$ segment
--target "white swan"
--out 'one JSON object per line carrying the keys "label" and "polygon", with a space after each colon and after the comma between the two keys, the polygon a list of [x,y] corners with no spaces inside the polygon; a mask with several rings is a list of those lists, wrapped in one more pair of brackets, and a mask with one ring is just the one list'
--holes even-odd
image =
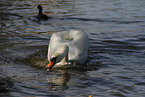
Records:
{"label": "white swan", "polygon": [[76,30],[72,30],[68,31],[60,32],[52,34],[52,35],[50,39],[48,50],[48,58],[49,64],[45,67],[47,67],[49,68],[46,70],[50,70],[54,65],[57,66],[69,64],[71,63],[68,61],[76,61],[76,62],[81,64],[85,63],[85,62],[87,59],[87,54],[89,46],[89,38],[87,33],[78,31]]}

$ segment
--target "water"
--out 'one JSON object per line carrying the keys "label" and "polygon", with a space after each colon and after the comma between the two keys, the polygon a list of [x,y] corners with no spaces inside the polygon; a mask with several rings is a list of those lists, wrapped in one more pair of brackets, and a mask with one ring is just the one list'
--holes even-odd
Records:
{"label": "water", "polygon": [[[145,68],[145,7],[145,1],[141,0],[76,0],[78,1],[70,0],[20,0],[1,0],[0,3],[0,73],[0,89],[1,87],[0,95],[4,97],[72,97],[76,96],[81,97],[88,97],[90,94],[94,97],[145,97],[145,74],[144,76]],[[43,65],[47,63],[46,57],[47,53],[47,49],[48,43],[52,33],[69,30],[74,29],[87,32],[89,34],[90,42],[90,46],[88,56],[88,61],[85,67],[78,66],[66,69],[58,69],[50,71],[46,71]],[[44,13],[54,18],[47,21],[38,21],[35,17],[38,12],[36,6],[40,4],[44,7]]]}

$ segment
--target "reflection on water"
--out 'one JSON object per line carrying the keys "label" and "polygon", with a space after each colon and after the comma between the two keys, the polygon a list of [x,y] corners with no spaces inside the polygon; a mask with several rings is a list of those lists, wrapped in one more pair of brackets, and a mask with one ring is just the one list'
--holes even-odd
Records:
{"label": "reflection on water", "polygon": [[58,70],[61,72],[61,76],[59,77],[56,75],[52,75],[52,78],[48,78],[47,81],[49,83],[53,85],[51,86],[59,85],[63,86],[67,86],[67,84],[70,79],[70,73],[69,75],[68,71],[64,70]]}
{"label": "reflection on water", "polygon": [[[80,0],[76,1],[72,0],[43,0],[39,1],[35,0],[1,0],[0,3],[0,67],[0,89],[1,87],[0,95],[8,97],[12,96],[16,96],[27,97],[27,96],[62,97],[66,96],[71,97],[77,96],[82,97],[86,97],[93,94],[93,97],[119,97],[133,97],[137,95],[143,97],[145,90],[144,86],[145,84],[144,68],[145,60],[144,62],[145,54],[145,9],[144,7],[145,1],[141,0],[125,0],[127,1],[119,0],[100,0],[102,1],[94,0]],[[67,31],[71,29],[74,29],[87,32],[89,34],[90,42],[90,47],[88,53],[88,60],[86,64],[79,65],[74,63],[70,66],[65,66],[67,67],[53,69],[50,71],[46,71],[45,65],[48,63],[47,58],[47,49],[49,41],[51,34],[61,31]],[[38,9],[36,7],[40,4],[43,6],[45,15],[46,14],[52,18],[47,21],[39,21],[36,17],[38,13]]]}

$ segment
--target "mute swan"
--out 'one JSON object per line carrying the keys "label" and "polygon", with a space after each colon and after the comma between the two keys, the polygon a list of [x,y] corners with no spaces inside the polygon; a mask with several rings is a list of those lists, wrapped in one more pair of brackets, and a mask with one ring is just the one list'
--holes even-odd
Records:
{"label": "mute swan", "polygon": [[89,46],[89,38],[87,33],[78,31],[76,30],[71,30],[69,31],[60,32],[56,33],[53,33],[50,39],[48,50],[48,58],[49,64],[45,67],[47,67],[49,68],[46,70],[50,70],[54,65],[54,67],[59,66],[70,64],[70,61],[74,61],[80,64],[86,63],[85,62],[87,59],[87,54]]}
{"label": "mute swan", "polygon": [[36,7],[40,10],[39,11],[37,18],[39,19],[48,20],[49,17],[46,15],[42,13],[43,8],[41,7],[43,6],[39,5]]}

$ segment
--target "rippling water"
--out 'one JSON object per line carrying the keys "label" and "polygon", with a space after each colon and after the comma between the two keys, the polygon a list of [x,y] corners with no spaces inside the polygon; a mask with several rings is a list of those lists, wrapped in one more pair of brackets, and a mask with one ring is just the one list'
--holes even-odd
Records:
{"label": "rippling water", "polygon": [[[0,96],[7,97],[68,97],[72,97],[76,96],[81,97],[88,97],[90,94],[94,97],[144,97],[145,95],[145,24],[145,1],[143,0],[72,0],[5,0],[1,0],[0,3]],[[66,31],[72,29],[74,29],[87,32],[89,34],[90,42],[90,46],[88,56],[88,61],[84,67],[74,65],[74,67],[65,69],[58,69],[50,71],[46,71],[43,67],[47,63],[46,56],[47,52],[47,48],[51,34],[61,31]],[[38,21],[35,17],[38,12],[36,6],[40,4],[44,7],[44,13],[52,17],[52,18],[47,21]]]}

